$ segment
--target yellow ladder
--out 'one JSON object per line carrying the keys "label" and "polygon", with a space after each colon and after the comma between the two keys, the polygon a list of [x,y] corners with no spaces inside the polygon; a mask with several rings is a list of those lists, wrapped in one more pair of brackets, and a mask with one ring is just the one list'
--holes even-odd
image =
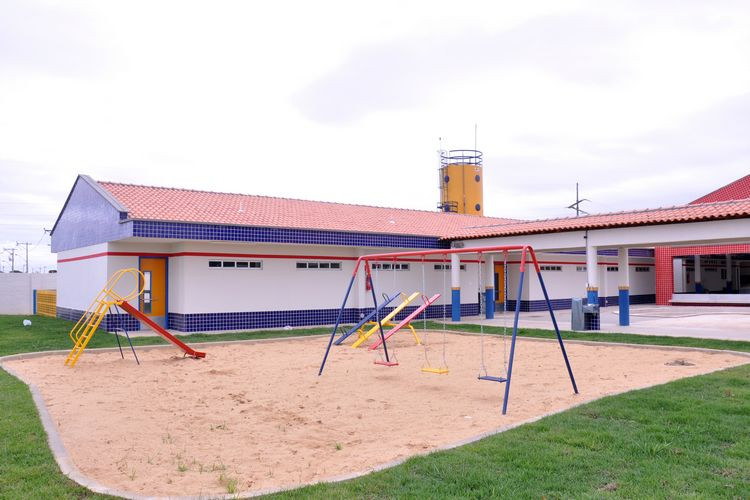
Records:
{"label": "yellow ladder", "polygon": [[[144,281],[142,273],[138,269],[131,268],[120,270],[114,273],[103,289],[97,295],[88,308],[68,334],[75,345],[67,357],[64,364],[73,367],[91,339],[111,306],[115,304],[121,304],[125,301],[138,297],[143,291]],[[136,279],[136,287],[132,292],[124,297],[113,290],[122,277],[127,274],[132,274]]]}
{"label": "yellow ladder", "polygon": [[99,301],[94,311],[84,315],[81,319],[88,318],[85,322],[80,320],[77,324],[78,328],[74,328],[71,332],[71,337],[75,343],[74,347],[66,358],[65,365],[74,366],[77,360],[80,356],[100,324],[109,308],[109,304],[105,301]]}

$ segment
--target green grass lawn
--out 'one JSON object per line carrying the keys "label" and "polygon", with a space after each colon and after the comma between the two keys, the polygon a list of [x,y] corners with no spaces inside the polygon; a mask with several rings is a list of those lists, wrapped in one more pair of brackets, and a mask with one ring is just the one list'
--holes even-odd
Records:
{"label": "green grass lawn", "polygon": [[[350,481],[307,487],[275,496],[305,498],[465,497],[544,498],[590,497],[655,498],[750,498],[750,364],[712,374],[676,381],[665,385],[606,398],[454,450],[414,458],[399,466]],[[0,370],[0,498],[105,498],[76,485],[60,473],[46,444],[46,437],[26,385]],[[32,328],[21,327],[22,316],[0,316],[0,355],[70,348],[69,322],[34,316]],[[702,347],[750,351],[750,342],[726,341],[586,332],[564,333],[565,339]],[[328,328],[180,336],[189,343],[330,333]],[[89,347],[116,347],[113,336],[97,331]],[[548,338],[554,335],[544,330],[521,330],[523,336]],[[133,339],[136,346],[163,343],[160,338],[144,337]],[[479,331],[475,325],[448,326],[452,329]],[[501,334],[502,328],[485,327],[486,333]],[[435,323],[428,323],[429,328],[443,327]]]}

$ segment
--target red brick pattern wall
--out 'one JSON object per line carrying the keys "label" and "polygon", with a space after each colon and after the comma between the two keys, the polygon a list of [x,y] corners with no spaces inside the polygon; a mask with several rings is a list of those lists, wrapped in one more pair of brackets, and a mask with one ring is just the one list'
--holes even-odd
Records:
{"label": "red brick pattern wall", "polygon": [[746,244],[734,244],[730,245],[697,246],[687,247],[655,247],[655,278],[656,300],[656,305],[669,305],[671,299],[674,292],[673,271],[672,258],[678,256],[705,255],[718,255],[738,253],[750,253],[750,245]]}

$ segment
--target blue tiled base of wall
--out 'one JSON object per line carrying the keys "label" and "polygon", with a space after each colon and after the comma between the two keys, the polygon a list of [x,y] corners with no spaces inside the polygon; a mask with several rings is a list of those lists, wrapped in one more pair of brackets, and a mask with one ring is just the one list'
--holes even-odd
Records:
{"label": "blue tiled base of wall", "polygon": [[[522,300],[520,306],[522,312],[546,311],[547,308],[545,300],[536,300],[530,301]],[[655,294],[645,294],[641,295],[630,295],[630,305],[647,304],[654,304],[656,300]],[[550,301],[554,310],[561,310],[570,309],[572,300],[568,298],[566,299],[553,299]],[[599,297],[599,305],[603,307],[619,305],[619,296],[609,296],[607,297]],[[508,300],[506,303],[507,310],[511,312],[515,311],[515,300]],[[502,306],[496,306],[496,312],[501,312]],[[584,304],[586,300],[584,296]]]}
{"label": "blue tiled base of wall", "polygon": [[[320,309],[316,310],[269,311],[187,314],[169,313],[168,325],[170,329],[187,332],[271,328],[277,328],[287,326],[300,326],[329,325],[335,323],[339,313],[339,309]],[[451,316],[451,305],[430,305],[419,318],[425,317],[431,319]],[[372,308],[349,308],[344,311],[342,323],[347,324],[355,323],[372,311]],[[461,311],[462,315],[470,316],[479,314],[479,304],[475,303],[461,304]],[[405,308],[396,315],[395,321],[399,321],[413,312],[419,306],[410,306]],[[394,308],[384,308],[381,317],[385,317]]]}
{"label": "blue tiled base of wall", "polygon": [[77,322],[80,318],[83,315],[84,311],[66,308],[57,306],[56,311],[57,318],[63,319],[65,320]]}
{"label": "blue tiled base of wall", "polygon": [[[107,314],[103,320],[101,326],[105,331],[111,332],[117,329],[123,329],[129,332],[140,330],[140,321],[125,313],[119,314]],[[61,307],[57,307],[57,318],[64,319],[70,321],[77,322],[86,311]]]}

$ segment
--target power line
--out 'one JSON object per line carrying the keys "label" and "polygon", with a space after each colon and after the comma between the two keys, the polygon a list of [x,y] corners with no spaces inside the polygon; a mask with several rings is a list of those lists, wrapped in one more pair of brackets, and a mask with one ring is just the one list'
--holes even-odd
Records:
{"label": "power line", "polygon": [[30,242],[16,242],[17,247],[18,246],[23,245],[25,246],[25,273],[29,272],[28,260],[29,248]]}
{"label": "power line", "polygon": [[14,248],[4,248],[3,250],[11,254],[11,272],[15,271],[14,265],[15,261],[15,252],[18,250]]}

